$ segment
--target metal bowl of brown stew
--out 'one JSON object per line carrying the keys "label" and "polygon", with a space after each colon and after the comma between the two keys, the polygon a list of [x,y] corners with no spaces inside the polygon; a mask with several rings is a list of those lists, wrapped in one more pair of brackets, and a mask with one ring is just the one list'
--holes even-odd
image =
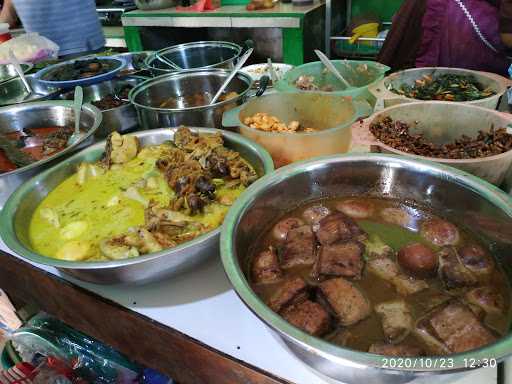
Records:
{"label": "metal bowl of brown stew", "polygon": [[258,181],[233,206],[225,220],[221,240],[221,252],[225,270],[239,297],[261,320],[281,337],[293,353],[318,372],[343,382],[405,383],[426,375],[444,375],[434,380],[454,380],[460,376],[459,372],[479,366],[494,365],[512,352],[511,317],[512,199],[503,192],[482,180],[450,167],[394,156],[365,154],[321,158],[288,166]]}

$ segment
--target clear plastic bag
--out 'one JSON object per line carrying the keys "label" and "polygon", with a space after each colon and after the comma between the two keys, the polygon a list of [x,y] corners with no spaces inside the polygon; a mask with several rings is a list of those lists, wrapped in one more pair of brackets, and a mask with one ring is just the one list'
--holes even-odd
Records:
{"label": "clear plastic bag", "polygon": [[36,363],[41,355],[47,357],[53,356],[68,363],[74,372],[85,380],[98,384],[130,384],[138,382],[138,377],[142,371],[140,367],[128,360],[122,355],[111,348],[73,329],[56,319],[46,315],[40,314],[30,320],[27,325],[14,332],[11,337],[13,344],[24,360]]}
{"label": "clear plastic bag", "polygon": [[27,33],[19,36],[0,44],[0,64],[10,63],[9,56],[9,49],[12,49],[16,57],[20,62],[35,63],[46,60],[56,59],[58,57],[59,47],[56,43],[36,33]]}

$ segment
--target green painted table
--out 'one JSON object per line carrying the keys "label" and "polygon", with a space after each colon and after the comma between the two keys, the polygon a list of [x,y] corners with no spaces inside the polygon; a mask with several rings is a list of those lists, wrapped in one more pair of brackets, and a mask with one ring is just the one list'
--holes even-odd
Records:
{"label": "green painted table", "polygon": [[246,11],[245,5],[225,5],[213,11],[200,12],[177,12],[175,8],[149,11],[136,10],[122,14],[122,19],[127,45],[130,51],[143,50],[139,27],[169,27],[192,28],[204,27],[219,28],[282,28],[283,61],[288,64],[299,65],[304,63],[304,43],[306,30],[305,25],[306,18],[323,8],[325,3],[315,0],[314,4],[305,6],[294,6],[290,4],[279,4],[270,10]]}

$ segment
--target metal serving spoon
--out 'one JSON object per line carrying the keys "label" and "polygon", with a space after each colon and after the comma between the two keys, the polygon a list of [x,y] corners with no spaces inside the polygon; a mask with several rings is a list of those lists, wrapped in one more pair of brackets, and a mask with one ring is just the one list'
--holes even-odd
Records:
{"label": "metal serving spoon", "polygon": [[68,142],[68,146],[75,144],[79,140],[81,136],[80,129],[80,122],[81,112],[83,100],[83,90],[81,86],[76,86],[74,93],[74,104],[73,106],[75,118],[75,129],[73,134],[69,137]]}
{"label": "metal serving spoon", "polygon": [[339,72],[335,67],[333,63],[322,52],[318,50],[314,50],[316,54],[320,60],[325,66],[337,79],[341,81],[343,85],[347,88],[352,88],[352,87],[347,81]]}
{"label": "metal serving spoon", "polygon": [[253,51],[253,48],[250,48],[240,59],[231,73],[219,89],[213,98],[210,102],[209,105],[215,104],[220,96],[221,96],[225,89],[229,84],[233,78],[248,59],[251,55]]}
{"label": "metal serving spoon", "polygon": [[277,74],[273,65],[272,62],[271,58],[268,58],[267,61],[268,68],[269,72],[272,82],[273,86],[275,86],[279,80]]}
{"label": "metal serving spoon", "polygon": [[33,93],[33,91],[30,85],[27,80],[19,62],[13,52],[12,49],[9,49],[9,58],[11,63],[14,67],[19,77],[21,78],[22,82],[28,93],[28,94],[24,96],[23,101]]}

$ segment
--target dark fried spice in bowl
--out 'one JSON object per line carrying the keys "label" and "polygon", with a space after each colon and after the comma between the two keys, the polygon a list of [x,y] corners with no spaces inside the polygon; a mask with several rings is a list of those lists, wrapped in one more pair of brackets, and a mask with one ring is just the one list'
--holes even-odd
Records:
{"label": "dark fried spice in bowl", "polygon": [[512,149],[512,135],[508,134],[505,128],[497,128],[491,127],[488,132],[480,131],[476,137],[470,137],[466,135],[462,135],[451,142],[441,145],[432,142],[422,134],[414,134],[410,133],[410,125],[402,121],[397,120],[395,121],[388,116],[378,122],[370,125],[370,131],[379,141],[397,150],[412,154],[434,158],[453,159],[467,159],[488,157],[501,154]]}
{"label": "dark fried spice in bowl", "polygon": [[117,95],[111,94],[106,95],[102,99],[95,101],[90,102],[102,111],[111,109],[116,108],[129,103],[128,99],[128,95],[129,91],[134,87],[131,86],[126,86],[121,89]]}

